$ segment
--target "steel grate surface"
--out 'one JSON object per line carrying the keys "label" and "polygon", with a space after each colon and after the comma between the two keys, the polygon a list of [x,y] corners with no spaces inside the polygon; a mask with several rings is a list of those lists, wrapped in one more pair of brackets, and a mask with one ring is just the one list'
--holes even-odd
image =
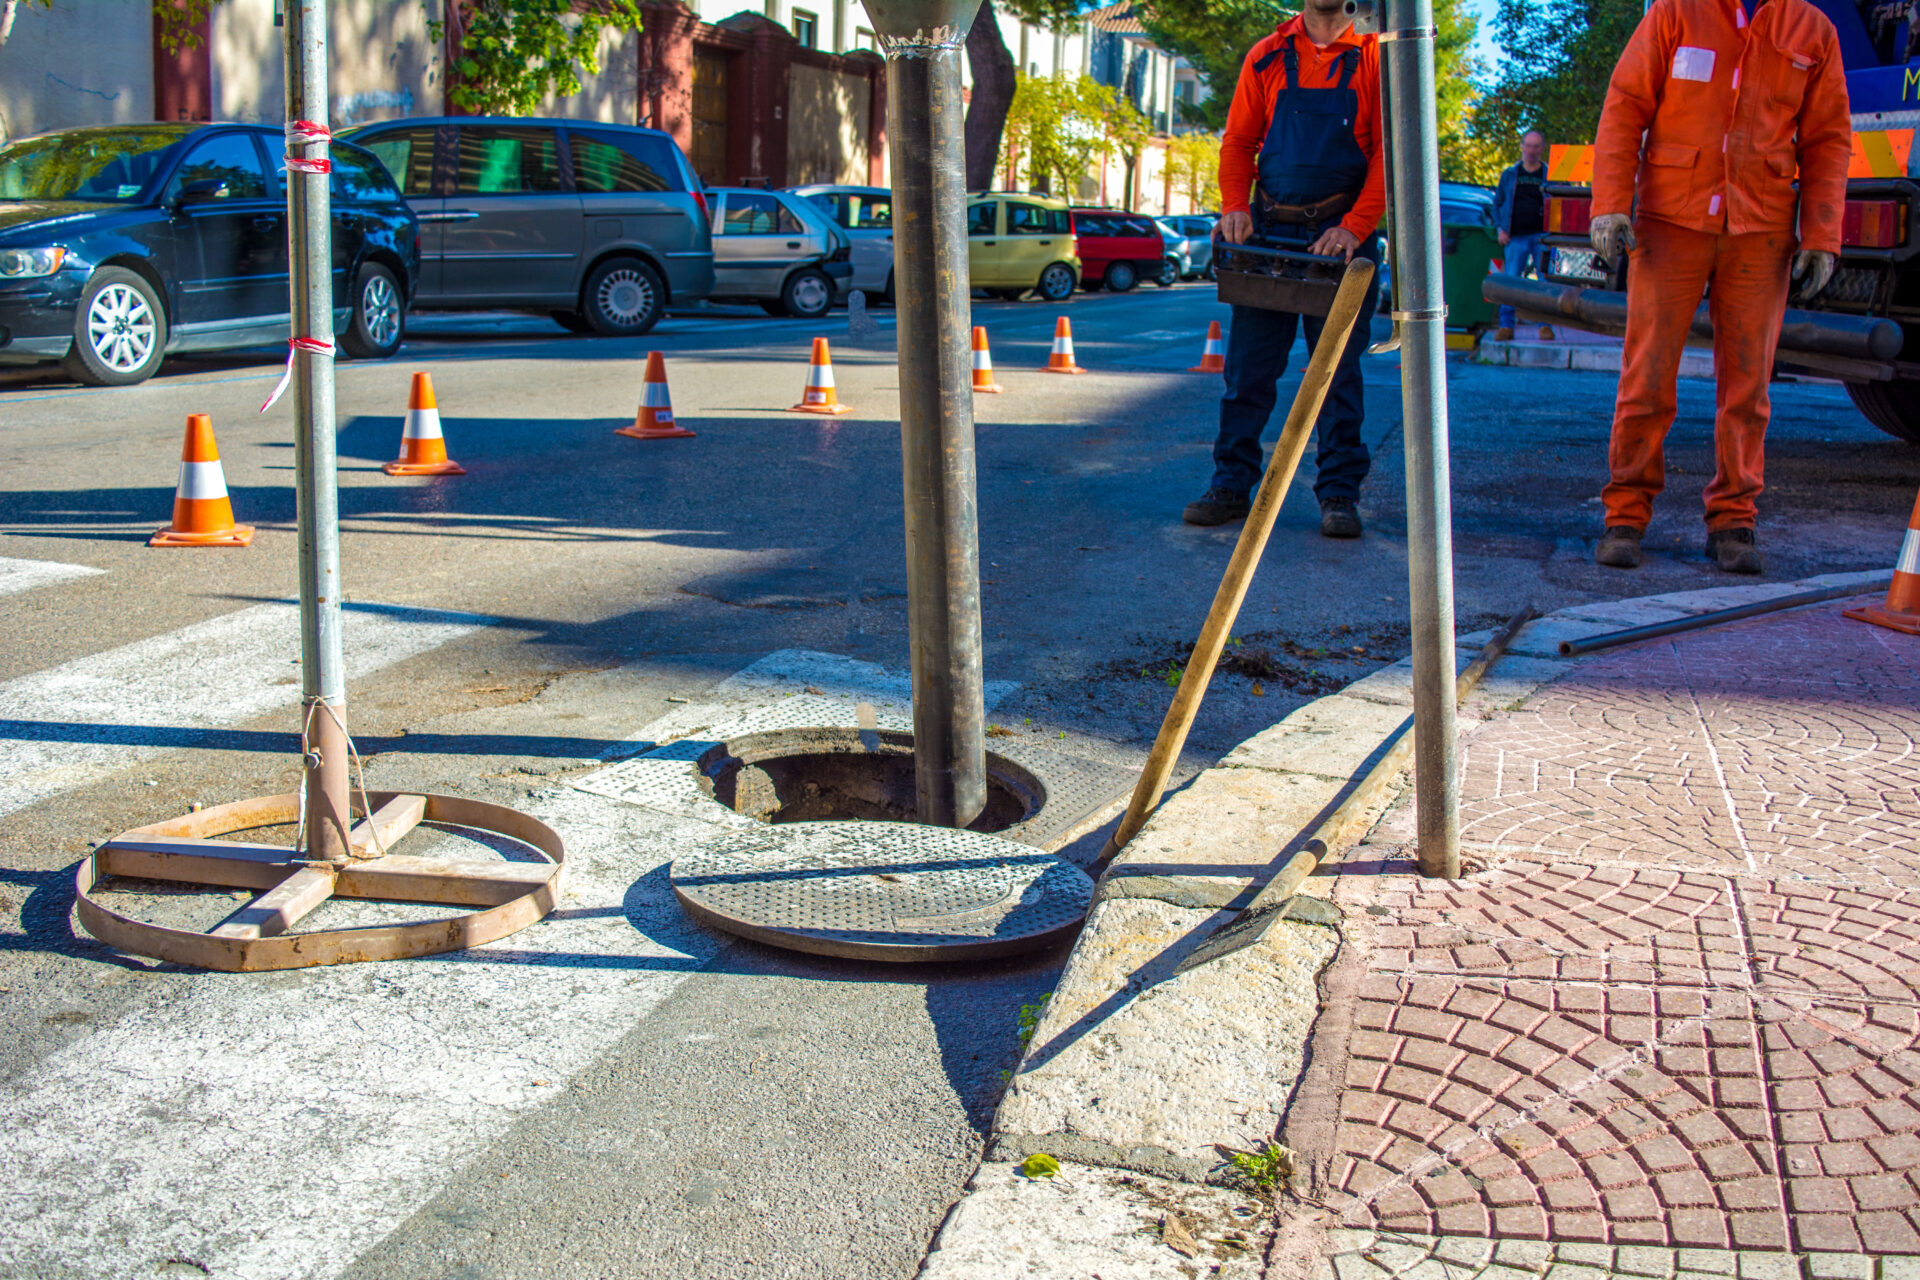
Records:
{"label": "steel grate surface", "polygon": [[836,956],[896,961],[980,958],[1036,949],[1072,937],[1090,907],[1093,885],[1084,872],[1052,855],[997,836],[907,823],[835,821],[781,825],[719,836],[675,860],[670,873],[676,895],[692,916],[716,928],[781,947]]}

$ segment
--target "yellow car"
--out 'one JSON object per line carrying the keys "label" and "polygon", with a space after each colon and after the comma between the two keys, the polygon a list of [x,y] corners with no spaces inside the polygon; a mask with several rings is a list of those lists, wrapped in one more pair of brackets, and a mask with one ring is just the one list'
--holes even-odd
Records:
{"label": "yellow car", "polygon": [[991,295],[1013,300],[1032,290],[1048,301],[1066,301],[1078,286],[1081,270],[1071,212],[1067,203],[1049,197],[1014,193],[982,192],[969,197],[968,216],[971,285]]}

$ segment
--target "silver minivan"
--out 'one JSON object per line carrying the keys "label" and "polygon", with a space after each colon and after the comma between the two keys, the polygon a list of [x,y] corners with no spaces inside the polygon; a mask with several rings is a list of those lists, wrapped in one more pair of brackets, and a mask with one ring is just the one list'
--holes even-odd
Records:
{"label": "silver minivan", "polygon": [[713,203],[714,301],[757,301],[770,315],[814,318],[824,314],[846,291],[851,269],[850,237],[816,206],[787,192],[756,188],[722,187],[707,191]]}
{"label": "silver minivan", "polygon": [[892,195],[890,188],[834,184],[818,184],[792,187],[787,190],[817,206],[850,237],[852,270],[849,289],[863,290],[871,299],[892,301],[894,254],[891,207]]}
{"label": "silver minivan", "polygon": [[699,302],[714,289],[714,257],[706,196],[673,137],[659,130],[586,121],[535,118],[431,117],[383,121],[340,132],[379,157],[400,186],[420,224],[421,266],[414,308],[542,310],[571,331],[635,337],[652,329],[668,306]]}

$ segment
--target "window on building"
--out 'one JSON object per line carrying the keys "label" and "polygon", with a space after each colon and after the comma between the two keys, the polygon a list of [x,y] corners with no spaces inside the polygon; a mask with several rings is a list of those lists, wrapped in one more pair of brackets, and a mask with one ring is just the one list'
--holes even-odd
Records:
{"label": "window on building", "polygon": [[459,137],[456,191],[461,195],[537,193],[562,191],[556,132],[547,128],[484,126],[461,126]]}
{"label": "window on building", "polygon": [[796,9],[792,11],[791,29],[799,44],[804,48],[817,49],[818,16],[812,12]]}
{"label": "window on building", "polygon": [[879,46],[875,32],[870,28],[858,27],[855,34],[855,47],[878,51]]}

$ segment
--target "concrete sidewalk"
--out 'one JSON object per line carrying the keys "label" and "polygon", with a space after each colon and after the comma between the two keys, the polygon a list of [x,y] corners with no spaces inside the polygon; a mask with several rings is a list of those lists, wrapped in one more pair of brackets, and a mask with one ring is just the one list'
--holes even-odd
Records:
{"label": "concrete sidewalk", "polygon": [[[1396,809],[1341,864],[1334,888],[1349,945],[1321,978],[1326,1001],[1309,1056],[1338,1068],[1309,1074],[1290,1109],[1287,1132],[1309,1184],[1295,1187],[1343,1232],[1326,1243],[1341,1280],[1412,1271],[1437,1252],[1461,1278],[1497,1261],[1494,1247],[1435,1238],[1553,1241],[1557,1249],[1501,1247],[1497,1259],[1531,1273],[1557,1263],[1650,1277],[1692,1272],[1871,1277],[1868,1259],[1814,1256],[1920,1254],[1920,752],[1920,640],[1842,619],[1835,603],[1597,655],[1469,736],[1463,748],[1462,832],[1479,872],[1449,885],[1411,873],[1411,807]],[[1298,1260],[1273,1258],[1274,1274],[1299,1274]]]}

